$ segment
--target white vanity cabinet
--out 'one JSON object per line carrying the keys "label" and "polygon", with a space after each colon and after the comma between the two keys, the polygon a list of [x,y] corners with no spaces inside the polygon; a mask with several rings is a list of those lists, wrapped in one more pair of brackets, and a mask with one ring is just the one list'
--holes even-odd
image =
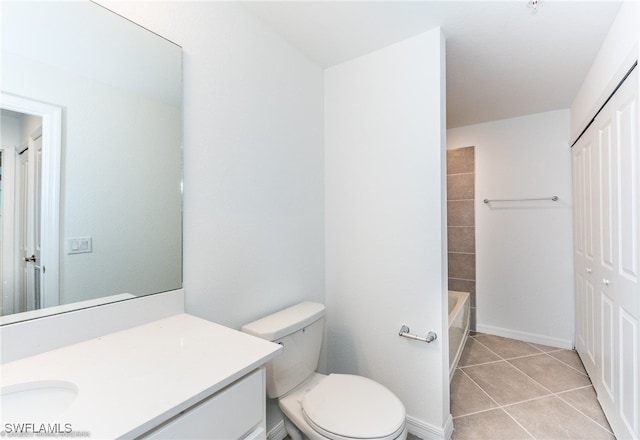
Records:
{"label": "white vanity cabinet", "polygon": [[251,373],[208,398],[185,411],[149,433],[140,438],[145,440],[174,439],[243,439],[250,440],[266,438],[265,417],[265,401],[266,403],[264,369],[262,368]]}
{"label": "white vanity cabinet", "polygon": [[78,392],[62,409],[58,406],[52,409],[55,413],[45,413],[34,417],[31,413],[7,418],[8,410],[0,414],[3,423],[32,423],[38,425],[53,420],[92,439],[233,439],[266,439],[265,416],[266,395],[264,365],[282,351],[282,346],[187,314],[177,314],[170,317],[110,334],[101,337],[0,365],[0,387],[10,389],[35,382],[44,384],[65,383]]}

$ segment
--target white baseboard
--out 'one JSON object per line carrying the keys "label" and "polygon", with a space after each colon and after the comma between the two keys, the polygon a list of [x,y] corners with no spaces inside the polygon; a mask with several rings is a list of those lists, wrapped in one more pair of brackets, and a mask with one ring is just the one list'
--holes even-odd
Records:
{"label": "white baseboard", "polygon": [[449,414],[444,427],[445,440],[450,440],[452,436],[454,429],[453,420],[451,414]]}
{"label": "white baseboard", "polygon": [[433,425],[429,424],[408,415],[406,421],[409,433],[419,437],[424,440],[450,440],[453,430],[453,423],[450,414],[445,424],[444,428],[437,427]]}
{"label": "white baseboard", "polygon": [[267,436],[267,440],[283,440],[287,435],[285,425],[283,420],[281,420],[278,424],[268,431]]}
{"label": "white baseboard", "polygon": [[505,337],[548,346],[567,349],[574,349],[574,342],[571,340],[557,338],[531,333],[491,326],[477,324],[475,331],[488,334]]}

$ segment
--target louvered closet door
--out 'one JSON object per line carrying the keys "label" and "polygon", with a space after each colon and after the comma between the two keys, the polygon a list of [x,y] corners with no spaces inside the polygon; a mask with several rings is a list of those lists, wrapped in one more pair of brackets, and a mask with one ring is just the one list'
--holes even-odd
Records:
{"label": "louvered closet door", "polygon": [[[640,265],[639,261],[640,239],[640,162],[638,142],[638,105],[637,100],[638,76],[636,68],[597,117],[574,151],[575,221],[580,230],[581,238],[576,237],[576,311],[577,317],[576,346],[594,384],[601,404],[618,438],[638,438],[640,411],[640,368],[639,364],[640,340]],[[589,255],[589,239],[593,239],[593,253]]]}

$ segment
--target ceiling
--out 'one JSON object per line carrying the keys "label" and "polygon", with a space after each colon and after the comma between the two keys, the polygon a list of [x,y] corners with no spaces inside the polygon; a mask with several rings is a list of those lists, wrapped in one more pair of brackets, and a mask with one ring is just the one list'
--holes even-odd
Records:
{"label": "ceiling", "polygon": [[527,0],[489,2],[477,1],[361,1],[270,1],[242,2],[250,11],[311,59],[324,68],[343,62],[440,26],[446,38],[447,124],[450,128],[570,107],[622,3],[611,1],[564,1],[540,0],[536,12],[528,7]]}

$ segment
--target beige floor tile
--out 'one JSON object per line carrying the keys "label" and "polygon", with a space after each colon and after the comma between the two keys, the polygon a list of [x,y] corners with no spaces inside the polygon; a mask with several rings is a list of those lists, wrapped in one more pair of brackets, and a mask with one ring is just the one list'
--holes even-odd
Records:
{"label": "beige floor tile", "polygon": [[549,392],[525,374],[518,370],[506,361],[502,361],[488,364],[463,368],[463,371],[467,374],[488,394],[500,405],[510,404],[527,400],[543,396],[549,394]]}
{"label": "beige floor tile", "polygon": [[532,438],[518,424],[501,409],[497,409],[454,419],[454,430],[451,440],[514,440],[525,439],[529,440]]}
{"label": "beige floor tile", "polygon": [[487,347],[498,355],[505,359],[506,359],[540,353],[540,350],[525,342],[493,335],[481,335],[473,337],[474,339]]}
{"label": "beige floor tile", "polygon": [[503,408],[537,440],[577,440],[616,440],[613,436],[587,417],[583,415],[555,396],[545,397]]}
{"label": "beige floor tile", "polygon": [[502,360],[497,355],[473,338],[469,338],[466,343],[458,364],[460,366],[466,366],[475,365]]}
{"label": "beige floor tile", "polygon": [[[451,409],[454,416],[454,440],[476,439],[483,440],[525,438],[539,440],[581,440],[600,439],[615,440],[579,357],[575,351],[534,344],[478,333],[474,333],[467,344],[454,379],[451,384]],[[483,393],[489,394],[493,404],[505,406],[485,410],[481,409],[486,402]],[[496,360],[498,355],[509,360]]]}
{"label": "beige floor tile", "polygon": [[611,428],[604,414],[600,405],[597,400],[597,396],[592,386],[587,387],[565,392],[558,394],[559,397],[567,402],[610,432],[612,432]]}
{"label": "beige floor tile", "polygon": [[578,371],[587,376],[587,373],[577,352],[573,350],[558,350],[547,354],[569,365]]}
{"label": "beige floor tile", "polygon": [[538,355],[509,360],[509,362],[540,384],[553,392],[559,392],[586,386],[591,385],[589,378],[554,358],[546,354]]}
{"label": "beige floor tile", "polygon": [[497,407],[497,404],[465,374],[461,370],[457,370],[454,374],[450,387],[451,399],[451,413],[453,417],[456,417],[478,412]]}

